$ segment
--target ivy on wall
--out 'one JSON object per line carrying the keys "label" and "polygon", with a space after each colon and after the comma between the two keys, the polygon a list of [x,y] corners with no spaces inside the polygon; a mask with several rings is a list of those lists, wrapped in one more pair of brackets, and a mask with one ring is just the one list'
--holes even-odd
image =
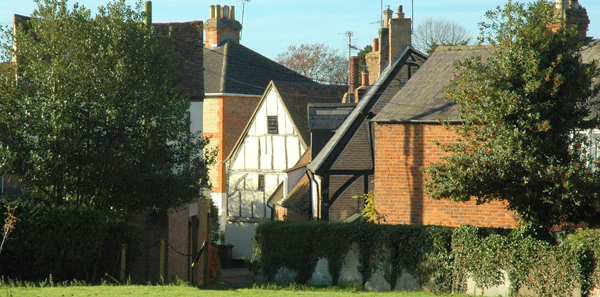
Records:
{"label": "ivy on wall", "polygon": [[600,252],[600,230],[582,230],[562,237],[554,244],[532,238],[507,229],[483,228],[464,226],[458,228],[415,225],[382,225],[365,223],[285,222],[269,222],[260,225],[256,231],[256,251],[260,256],[260,267],[268,280],[273,280],[279,268],[286,267],[297,271],[296,283],[305,283],[310,279],[319,259],[326,258],[333,285],[337,285],[345,258],[354,242],[358,245],[359,268],[363,286],[371,277],[373,272],[381,268],[393,291],[397,281],[404,272],[412,275],[420,286],[432,280],[441,292],[463,293],[466,289],[466,279],[470,277],[482,291],[510,281],[510,295],[517,295],[521,289],[527,288],[542,296],[568,296],[576,289],[581,289],[581,296],[587,297],[600,281],[600,271],[598,267]]}

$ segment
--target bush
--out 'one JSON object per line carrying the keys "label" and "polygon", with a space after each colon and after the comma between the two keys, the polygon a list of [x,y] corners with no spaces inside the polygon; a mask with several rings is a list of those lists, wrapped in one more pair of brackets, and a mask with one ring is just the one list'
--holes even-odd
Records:
{"label": "bush", "polygon": [[116,275],[119,268],[118,258],[121,244],[125,242],[126,234],[123,221],[113,217],[102,211],[63,205],[50,206],[31,199],[20,198],[16,199],[3,198],[0,202],[1,207],[8,205],[18,206],[15,214],[20,220],[5,245],[0,264],[0,274],[8,277],[33,281],[46,279],[51,274],[55,280],[98,280],[106,273]]}

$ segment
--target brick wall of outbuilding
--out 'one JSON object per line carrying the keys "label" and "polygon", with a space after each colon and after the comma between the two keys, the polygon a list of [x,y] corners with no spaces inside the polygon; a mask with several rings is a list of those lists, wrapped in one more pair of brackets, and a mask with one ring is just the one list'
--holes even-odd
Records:
{"label": "brick wall of outbuilding", "polygon": [[202,245],[205,240],[210,241],[209,235],[210,223],[207,219],[210,209],[210,200],[204,199],[182,207],[170,211],[168,216],[169,230],[167,251],[168,261],[168,265],[166,275],[166,281],[184,280],[196,285],[202,284],[203,276],[203,266],[204,254],[199,260],[192,269],[191,263],[198,254]]}
{"label": "brick wall of outbuilding", "polygon": [[507,211],[503,202],[494,202],[482,205],[477,205],[473,202],[459,203],[446,200],[432,200],[426,193],[424,189],[424,175],[419,169],[438,160],[446,154],[432,141],[437,140],[442,144],[451,142],[455,140],[455,134],[438,124],[398,123],[375,123],[375,197],[378,210],[390,224],[416,224],[458,226],[465,224],[469,224],[477,226],[488,226],[513,228],[517,226],[518,219],[515,213]]}

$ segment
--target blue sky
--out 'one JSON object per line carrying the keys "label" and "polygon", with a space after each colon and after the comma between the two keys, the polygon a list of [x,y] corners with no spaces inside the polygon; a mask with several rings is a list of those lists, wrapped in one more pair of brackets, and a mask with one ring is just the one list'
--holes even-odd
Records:
{"label": "blue sky", "polygon": [[[348,31],[353,31],[352,44],[361,48],[371,43],[378,33],[381,7],[381,0],[249,0],[245,5],[242,44],[267,57],[273,59],[280,53],[285,51],[289,45],[298,44],[323,43],[346,54],[348,41],[344,33]],[[414,5],[414,19],[416,24],[429,17],[439,18],[456,21],[468,29],[474,39],[479,34],[478,23],[486,20],[484,14],[499,5],[504,5],[507,1],[499,0],[415,0]],[[209,13],[209,6],[213,4],[236,6],[236,19],[242,20],[242,0],[153,0],[153,22],[179,22],[208,19]],[[13,14],[30,15],[37,6],[32,0],[0,0],[0,25],[12,25]],[[591,22],[587,35],[600,38],[600,0],[579,0],[580,4],[586,8]],[[406,17],[411,17],[411,0],[383,0],[384,9],[388,4],[395,12],[398,5],[403,5]],[[79,3],[94,11],[96,7],[105,4],[109,0],[80,0]],[[125,0],[129,4],[135,4],[134,0]],[[70,0],[68,4],[73,5],[76,1]]]}

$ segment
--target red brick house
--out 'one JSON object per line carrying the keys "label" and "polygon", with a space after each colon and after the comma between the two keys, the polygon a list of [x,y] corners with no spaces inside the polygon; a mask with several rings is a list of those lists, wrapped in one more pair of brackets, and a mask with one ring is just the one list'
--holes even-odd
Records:
{"label": "red brick house", "polygon": [[[417,74],[391,100],[372,121],[375,132],[375,193],[377,208],[389,224],[431,224],[451,226],[459,226],[465,224],[512,228],[517,226],[518,218],[516,214],[505,209],[506,204],[499,201],[478,205],[473,202],[460,203],[429,198],[423,187],[423,174],[420,169],[440,159],[445,154],[434,143],[434,139],[442,144],[455,142],[455,134],[438,123],[438,119],[459,123],[456,106],[444,100],[445,96],[444,87],[449,86],[454,73],[453,61],[476,55],[487,57],[493,49],[488,47],[439,47],[421,68]],[[557,8],[564,17],[567,26],[576,26],[581,38],[586,44],[582,49],[582,56],[585,63],[600,58],[600,45],[597,41],[586,38],[585,34],[589,21],[586,11],[575,1],[571,7],[563,7],[557,1]],[[589,132],[597,135],[600,131],[595,129]]]}
{"label": "red brick house", "polygon": [[411,79],[372,120],[374,126],[375,158],[375,195],[378,210],[389,224],[428,224],[454,226],[469,224],[481,226],[516,227],[518,220],[514,213],[506,211],[504,203],[498,202],[477,206],[473,203],[459,203],[443,200],[431,200],[425,192],[423,185],[423,175],[420,168],[440,159],[444,154],[434,142],[447,143],[454,141],[455,137],[452,131],[447,130],[439,123],[438,119],[458,122],[457,106],[445,101],[445,87],[449,86],[454,72],[453,61],[476,55],[487,56],[492,49],[488,47],[440,47],[435,52]]}

